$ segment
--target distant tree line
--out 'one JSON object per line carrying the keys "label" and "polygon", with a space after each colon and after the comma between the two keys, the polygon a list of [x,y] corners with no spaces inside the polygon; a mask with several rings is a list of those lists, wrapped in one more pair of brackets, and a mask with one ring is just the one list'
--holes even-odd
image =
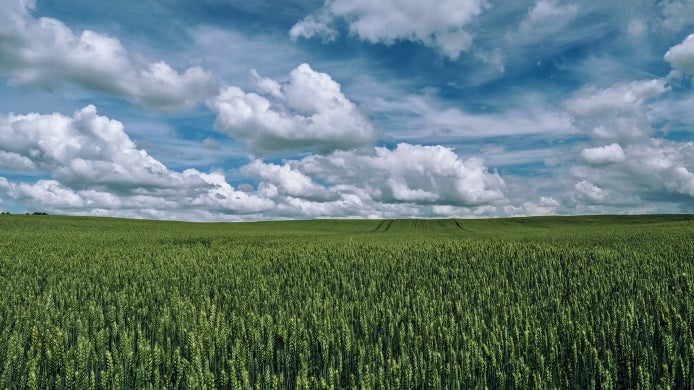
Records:
{"label": "distant tree line", "polygon": [[[48,213],[44,212],[35,212],[31,213],[27,213],[24,215],[48,215]],[[8,211],[2,211],[4,212],[0,212],[0,215],[8,215],[12,214]]]}

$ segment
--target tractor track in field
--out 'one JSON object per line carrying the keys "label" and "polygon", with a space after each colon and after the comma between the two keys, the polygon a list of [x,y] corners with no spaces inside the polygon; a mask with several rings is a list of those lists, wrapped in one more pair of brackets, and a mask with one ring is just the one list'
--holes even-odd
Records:
{"label": "tractor track in field", "polygon": [[394,221],[395,220],[389,219],[387,220],[382,220],[376,227],[372,232],[383,232],[388,231],[391,227]]}
{"label": "tractor track in field", "polygon": [[463,227],[459,222],[458,220],[454,220],[454,224],[460,229],[467,232],[472,232],[472,231],[468,229]]}

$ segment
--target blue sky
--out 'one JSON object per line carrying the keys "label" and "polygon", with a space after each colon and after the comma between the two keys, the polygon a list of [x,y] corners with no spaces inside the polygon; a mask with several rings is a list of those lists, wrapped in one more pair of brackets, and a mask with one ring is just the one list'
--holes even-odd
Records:
{"label": "blue sky", "polygon": [[388,0],[296,0],[292,1],[234,0],[120,0],[107,4],[81,0],[0,0],[0,192],[0,211],[208,221],[302,218],[489,217],[558,214],[645,213],[693,213],[694,205],[694,1],[594,1]]}

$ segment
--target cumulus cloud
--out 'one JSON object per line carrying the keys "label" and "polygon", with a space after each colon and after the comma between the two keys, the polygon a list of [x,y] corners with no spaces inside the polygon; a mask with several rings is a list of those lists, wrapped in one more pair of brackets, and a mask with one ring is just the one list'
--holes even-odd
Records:
{"label": "cumulus cloud", "polygon": [[25,184],[27,183],[14,184],[6,181],[0,185],[13,198],[40,200],[41,206],[52,208],[72,208],[83,207],[90,202],[73,191],[63,186],[58,182],[54,180],[41,180],[33,185]]}
{"label": "cumulus cloud", "polygon": [[505,184],[499,174],[489,172],[480,159],[462,159],[450,149],[442,146],[423,146],[401,143],[394,149],[376,147],[334,152],[328,155],[311,155],[299,160],[287,160],[281,165],[255,160],[240,169],[241,173],[258,181],[257,193],[277,203],[273,213],[280,216],[325,217],[392,217],[473,216],[498,215],[509,203],[504,194]]}
{"label": "cumulus cloud", "polygon": [[244,143],[253,153],[262,154],[285,150],[313,149],[321,152],[358,147],[369,143],[375,138],[375,131],[368,119],[341,91],[340,85],[327,74],[315,71],[307,64],[301,64],[290,73],[289,81],[282,84],[269,78],[262,78],[256,74],[258,93],[246,92],[235,86],[227,87],[218,95],[208,100],[208,107],[218,115],[215,124],[217,129]]}
{"label": "cumulus cloud", "polygon": [[17,153],[2,151],[4,150],[0,150],[0,168],[9,170],[24,171],[29,171],[34,169],[35,167],[34,163],[28,158]]}
{"label": "cumulus cloud", "polygon": [[575,185],[575,189],[577,193],[590,203],[599,204],[605,203],[608,200],[609,192],[590,182],[584,180],[579,182]]}
{"label": "cumulus cloud", "polygon": [[[208,186],[194,194],[184,190],[164,192],[139,189],[128,194],[116,193],[93,188],[85,189],[75,189],[56,180],[40,180],[35,183],[13,182],[0,177],[0,192],[26,207],[53,213],[103,216],[116,216],[134,218],[194,220],[226,220],[257,219],[260,213],[274,208],[275,204],[270,200],[235,190],[227,184]],[[217,177],[223,179],[222,175],[216,174]]]}
{"label": "cumulus cloud", "polygon": [[22,1],[2,0],[3,12],[0,16],[0,75],[8,77],[10,83],[53,89],[67,83],[127,99],[131,102],[162,111],[169,111],[192,107],[217,91],[217,80],[211,73],[199,67],[191,67],[179,73],[164,62],[149,62],[127,51],[118,39],[89,30],[75,32],[58,20],[44,17],[36,19],[30,15],[35,6],[33,1]]}
{"label": "cumulus cloud", "polygon": [[694,198],[694,142],[677,142],[661,139],[650,139],[644,142],[631,146],[627,152],[631,157],[627,169],[631,180],[634,184],[652,191],[675,193],[684,195]]}
{"label": "cumulus cloud", "polygon": [[282,165],[255,160],[240,169],[241,173],[258,181],[257,193],[275,202],[277,206],[272,212],[276,216],[301,217],[389,217],[474,216],[497,215],[509,203],[504,194],[505,183],[497,173],[490,173],[479,159],[462,160],[451,149],[439,146],[412,145],[402,143],[392,150],[385,148],[367,148],[345,151],[336,151],[328,155],[312,155],[299,160],[287,160]]}
{"label": "cumulus cloud", "polygon": [[29,160],[40,169],[52,172],[57,177],[68,182],[81,182],[85,181],[112,186],[136,184],[164,185],[170,181],[169,171],[160,163],[150,156],[143,150],[138,150],[124,131],[122,123],[97,115],[96,108],[90,105],[77,112],[71,117],[58,114],[43,115],[37,114],[0,116],[0,147],[7,153],[11,153]]}
{"label": "cumulus cloud", "polygon": [[473,206],[503,204],[506,200],[504,193],[505,182],[497,173],[490,173],[481,160],[476,158],[463,160],[449,148],[441,146],[425,146],[402,143],[392,150],[378,147],[370,151],[338,151],[328,156],[310,156],[300,161],[298,165],[303,171],[334,185],[345,186],[354,186],[364,189],[371,198],[383,202],[407,202],[444,205]]}
{"label": "cumulus cloud", "polygon": [[37,114],[17,115],[0,115],[0,169],[27,169],[39,174],[48,173],[52,178],[30,183],[3,181],[2,189],[11,198],[36,207],[75,212],[87,210],[171,210],[194,208],[207,210],[213,209],[221,213],[255,213],[275,207],[271,200],[236,190],[225,181],[224,175],[218,172],[204,173],[191,168],[179,173],[171,170],[136,146],[125,132],[121,122],[98,115],[94,106],[87,106],[70,117],[58,113],[46,115]]}
{"label": "cumulus cloud", "polygon": [[[603,89],[584,88],[565,104],[578,126],[586,130],[592,141],[598,142],[602,145],[582,149],[580,156],[586,165],[572,169],[572,173],[578,180],[574,187],[576,205],[611,205],[615,207],[640,207],[646,198],[653,203],[668,201],[682,203],[684,211],[694,195],[694,143],[664,139],[654,131],[653,123],[661,114],[654,99],[658,98],[670,89],[664,78],[626,83],[618,83]],[[618,141],[604,146],[605,139]]]}
{"label": "cumulus cloud", "polygon": [[297,198],[321,201],[333,200],[337,198],[337,193],[330,191],[312,181],[312,179],[296,169],[288,165],[278,165],[270,163],[265,163],[260,160],[256,160],[242,167],[241,172],[245,175],[259,179],[262,184],[262,192],[272,195],[286,195]]}
{"label": "cumulus cloud", "polygon": [[[489,171],[479,158],[461,159],[451,148],[400,143],[395,149],[366,147],[322,155],[311,155],[299,160],[288,160],[280,164],[255,159],[239,169],[239,173],[254,183],[241,190],[230,185],[221,171],[205,173],[191,168],[180,172],[172,170],[135,145],[120,122],[97,114],[95,106],[88,106],[69,116],[57,113],[52,114],[0,115],[0,171],[25,170],[39,179],[30,183],[0,176],[0,196],[31,209],[59,213],[198,220],[215,219],[265,219],[307,217],[425,217],[439,215],[449,206],[453,216],[491,215],[510,204],[504,195],[505,183],[498,173]],[[296,109],[312,110],[329,102],[295,99],[293,104]],[[295,92],[303,98],[300,88],[293,92],[283,86],[282,95],[289,96]]]}
{"label": "cumulus cloud", "polygon": [[445,0],[434,2],[419,0],[412,1],[390,0],[375,2],[367,0],[327,0],[321,9],[294,25],[290,31],[290,37],[294,39],[321,36],[327,39],[332,39],[338,34],[333,25],[336,20],[343,20],[347,22],[351,34],[366,42],[390,44],[399,40],[418,42],[435,48],[450,59],[455,59],[464,51],[468,50],[474,38],[465,28],[485,10],[486,2],[482,0]]}
{"label": "cumulus cloud", "polygon": [[670,63],[673,68],[689,74],[694,74],[694,34],[690,34],[683,42],[669,49],[664,56],[664,59]]}
{"label": "cumulus cloud", "polygon": [[599,147],[582,149],[581,156],[586,163],[597,166],[613,164],[624,161],[626,157],[621,147],[617,142],[609,145]]}

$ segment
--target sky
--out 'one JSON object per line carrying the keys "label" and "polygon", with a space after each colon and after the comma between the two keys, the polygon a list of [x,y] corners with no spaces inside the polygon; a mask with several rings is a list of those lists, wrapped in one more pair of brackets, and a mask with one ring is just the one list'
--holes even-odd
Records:
{"label": "sky", "polygon": [[88,0],[0,0],[0,205],[1,211],[200,221],[224,221],[325,218],[477,218],[534,215],[694,213],[694,1],[436,0],[285,0],[115,0],[107,3]]}

